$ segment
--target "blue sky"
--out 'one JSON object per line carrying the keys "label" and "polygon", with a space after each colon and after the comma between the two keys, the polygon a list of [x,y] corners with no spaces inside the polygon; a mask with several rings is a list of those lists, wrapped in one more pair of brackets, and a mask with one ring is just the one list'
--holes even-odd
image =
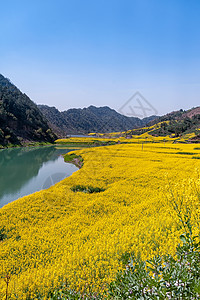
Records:
{"label": "blue sky", "polygon": [[102,106],[107,105],[117,110],[138,90],[160,114],[181,108],[186,109],[199,105],[200,83],[200,0],[182,0],[79,0],[29,0],[8,0],[1,3],[0,34],[0,73],[9,78],[36,103],[41,103],[56,107],[61,110],[73,107],[86,107],[90,105]]}

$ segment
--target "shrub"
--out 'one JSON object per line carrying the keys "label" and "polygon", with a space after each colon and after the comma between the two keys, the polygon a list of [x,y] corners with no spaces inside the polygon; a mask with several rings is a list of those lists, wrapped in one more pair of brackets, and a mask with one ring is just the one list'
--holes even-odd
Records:
{"label": "shrub", "polygon": [[105,191],[105,189],[97,187],[88,186],[88,187],[81,185],[77,185],[75,186],[74,186],[70,189],[74,192],[78,192],[91,193],[97,193]]}
{"label": "shrub", "polygon": [[4,228],[0,228],[0,241],[2,241],[7,238],[7,236],[5,232],[5,228],[3,227]]}
{"label": "shrub", "polygon": [[200,255],[199,251],[200,243],[196,243],[193,237],[193,244],[191,244],[187,236],[182,235],[181,238],[183,245],[178,245],[175,257],[170,255],[160,256],[159,255],[147,261],[143,261],[138,257],[132,256],[127,263],[125,271],[118,272],[115,280],[109,285],[107,294],[98,295],[90,294],[92,295],[81,294],[81,293],[66,287],[53,292],[49,299],[56,300],[61,299],[65,300],[70,299],[120,299],[124,300],[129,299],[200,299]]}
{"label": "shrub", "polygon": [[[55,296],[54,300],[61,299],[123,299],[121,300],[131,299],[200,299],[200,233],[197,237],[193,235],[192,216],[193,212],[189,204],[183,205],[183,201],[178,202],[176,197],[172,194],[171,206],[176,212],[183,232],[180,236],[181,243],[177,247],[175,256],[169,255],[156,255],[151,259],[144,261],[139,257],[136,257],[126,252],[121,256],[122,263],[124,264],[124,270],[118,272],[115,280],[108,285],[107,293],[96,295],[81,294],[69,289],[61,290],[59,296]],[[84,189],[85,187],[79,185],[79,189]],[[197,189],[198,198],[200,201],[199,192]]]}
{"label": "shrub", "polygon": [[176,256],[172,257],[171,255],[161,256],[156,256],[152,259],[145,261],[143,261],[139,258],[132,257],[129,261],[126,267],[126,270],[118,273],[115,281],[110,284],[109,289],[109,298],[114,299],[199,299],[200,295],[200,266],[199,243],[195,244],[192,247],[186,238],[181,247],[180,244],[177,248]]}

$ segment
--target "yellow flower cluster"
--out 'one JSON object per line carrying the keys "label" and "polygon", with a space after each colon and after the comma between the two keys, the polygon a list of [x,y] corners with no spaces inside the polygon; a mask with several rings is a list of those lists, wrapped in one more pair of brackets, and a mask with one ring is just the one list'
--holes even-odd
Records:
{"label": "yellow flower cluster", "polygon": [[55,142],[59,144],[86,144],[101,143],[105,142],[112,141],[116,142],[116,139],[107,138],[87,137],[71,137],[69,138],[61,139],[57,139]]}
{"label": "yellow flower cluster", "polygon": [[[59,139],[55,141],[57,144],[62,145],[77,145],[78,147],[79,143],[81,145],[87,144],[85,145],[92,145],[96,143],[100,143],[98,144],[111,142],[116,143],[120,143],[124,144],[124,143],[128,144],[135,143],[155,143],[166,142],[173,143],[178,139],[170,138],[169,136],[163,137],[157,136],[159,137],[152,136],[147,133],[143,133],[145,134],[137,135],[133,135],[131,139],[128,139],[124,137],[113,138],[111,137],[103,137],[99,138],[95,137],[96,138],[86,137],[75,137],[64,139]],[[109,135],[112,136],[111,132]]]}
{"label": "yellow flower cluster", "polygon": [[[171,205],[173,200],[172,191],[175,198],[183,197],[185,205],[189,204],[194,213],[193,221],[195,230],[198,230],[198,200],[195,192],[200,186],[198,174],[200,151],[195,145],[150,142],[143,145],[135,142],[128,144],[120,144],[102,147],[88,148],[76,151],[76,155],[81,155],[85,161],[83,167],[69,177],[49,189],[22,198],[7,205],[0,210],[0,229],[4,228],[7,237],[0,242],[0,299],[5,298],[6,286],[4,279],[7,273],[11,275],[9,286],[9,299],[36,299],[41,295],[46,296],[49,290],[56,288],[65,280],[74,288],[83,291],[92,290],[98,292],[106,289],[106,284],[113,280],[118,270],[122,268],[120,257],[126,252],[139,254],[145,259],[159,253],[174,253],[182,231],[176,214]],[[81,192],[73,192],[70,188],[77,185],[90,186],[104,188],[103,192],[90,194]]]}

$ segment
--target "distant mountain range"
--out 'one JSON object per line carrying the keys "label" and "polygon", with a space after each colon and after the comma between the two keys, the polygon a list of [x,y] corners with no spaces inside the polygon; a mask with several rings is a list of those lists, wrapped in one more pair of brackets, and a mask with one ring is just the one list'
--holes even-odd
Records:
{"label": "distant mountain range", "polygon": [[81,109],[71,109],[61,112],[54,107],[50,107],[46,105],[38,105],[38,107],[41,111],[48,121],[48,125],[52,128],[57,135],[64,137],[70,134],[86,134],[92,132],[99,132],[103,133],[125,131],[134,128],[142,127],[149,123],[149,122],[159,117],[153,116],[142,119],[135,117],[129,117],[122,115],[114,110],[106,106],[102,107],[89,106],[89,107]]}
{"label": "distant mountain range", "polygon": [[29,141],[40,142],[53,142],[56,138],[56,136],[50,128],[47,123],[47,122],[35,103],[31,101],[29,97],[20,91],[15,85],[11,83],[9,79],[0,74],[0,145],[5,146],[10,144],[21,145],[25,142]]}
{"label": "distant mountain range", "polygon": [[193,133],[192,139],[200,141],[200,106],[186,111],[181,110],[170,113],[160,117],[156,116],[152,116],[142,119],[135,117],[127,117],[106,106],[102,107],[89,106],[88,108],[71,109],[61,112],[54,107],[50,107],[46,105],[36,105],[27,95],[23,93],[13,84],[6,78],[0,74],[0,145],[7,146],[11,144],[18,145],[23,145],[24,143],[32,141],[37,142],[52,142],[58,137],[65,137],[72,134],[87,134],[91,132],[97,133],[124,132],[128,135],[135,134],[141,134],[148,131],[151,135],[162,136],[170,135],[183,136],[184,134]]}

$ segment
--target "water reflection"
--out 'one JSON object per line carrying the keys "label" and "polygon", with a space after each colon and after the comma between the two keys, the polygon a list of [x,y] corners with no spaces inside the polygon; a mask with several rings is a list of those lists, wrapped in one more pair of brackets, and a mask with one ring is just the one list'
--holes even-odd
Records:
{"label": "water reflection", "polygon": [[77,169],[74,165],[64,163],[63,157],[59,156],[72,150],[64,148],[57,148],[53,146],[49,146],[47,147],[19,148],[17,149],[8,149],[0,150],[0,207],[18,198],[50,186],[70,175]]}

